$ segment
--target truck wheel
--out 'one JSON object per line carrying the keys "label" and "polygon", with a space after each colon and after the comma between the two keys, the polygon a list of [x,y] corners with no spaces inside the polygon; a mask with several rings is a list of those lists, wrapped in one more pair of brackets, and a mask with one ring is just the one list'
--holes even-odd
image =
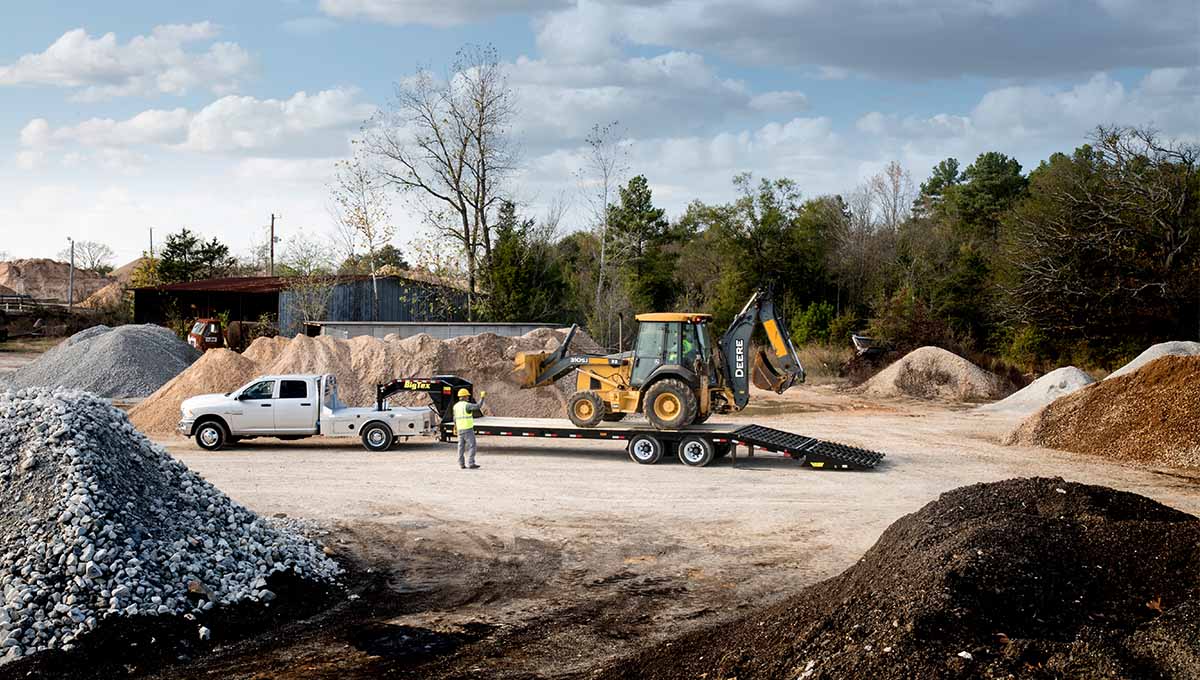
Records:
{"label": "truck wheel", "polygon": [[391,448],[394,439],[390,428],[382,423],[373,422],[361,429],[361,439],[364,447],[369,450],[378,452],[385,451]]}
{"label": "truck wheel", "polygon": [[645,415],[654,427],[661,430],[677,430],[689,425],[695,420],[698,406],[696,397],[692,390],[682,381],[674,378],[665,378],[655,383],[647,390],[644,400]]}
{"label": "truck wheel", "polygon": [[701,437],[691,436],[681,441],[678,448],[678,458],[686,465],[697,467],[704,467],[713,460],[715,452],[713,444],[708,440]]}
{"label": "truck wheel", "polygon": [[195,441],[200,448],[210,451],[216,451],[221,449],[229,439],[228,433],[225,427],[218,421],[207,421],[198,426],[195,432]]}
{"label": "truck wheel", "polygon": [[601,417],[604,422],[617,422],[623,420],[627,414],[623,412],[608,412]]}
{"label": "truck wheel", "polygon": [[606,407],[599,395],[594,391],[579,391],[572,395],[568,402],[568,416],[575,426],[589,428],[598,424],[606,413]]}
{"label": "truck wheel", "polygon": [[628,452],[630,456],[635,462],[647,465],[655,464],[662,458],[664,446],[662,442],[655,437],[645,434],[639,434],[632,439],[628,446]]}

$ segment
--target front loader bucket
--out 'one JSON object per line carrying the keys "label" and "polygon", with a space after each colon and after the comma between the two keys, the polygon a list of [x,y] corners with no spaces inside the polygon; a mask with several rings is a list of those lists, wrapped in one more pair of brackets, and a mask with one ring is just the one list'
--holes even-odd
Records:
{"label": "front loader bucket", "polygon": [[798,370],[791,373],[776,367],[765,348],[759,348],[758,352],[754,355],[751,377],[754,385],[761,389],[768,390],[778,393],[782,393],[799,382],[803,382],[805,376],[802,368],[797,365]]}
{"label": "front loader bucket", "polygon": [[521,388],[531,388],[537,386],[543,363],[549,353],[544,352],[519,352],[515,355],[513,372],[517,375]]}

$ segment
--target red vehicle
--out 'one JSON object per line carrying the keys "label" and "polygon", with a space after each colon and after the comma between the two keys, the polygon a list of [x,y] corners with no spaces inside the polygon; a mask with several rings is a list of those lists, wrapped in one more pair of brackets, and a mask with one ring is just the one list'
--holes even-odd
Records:
{"label": "red vehicle", "polygon": [[224,333],[219,320],[214,318],[201,318],[196,321],[188,335],[188,344],[202,352],[214,348],[225,347]]}

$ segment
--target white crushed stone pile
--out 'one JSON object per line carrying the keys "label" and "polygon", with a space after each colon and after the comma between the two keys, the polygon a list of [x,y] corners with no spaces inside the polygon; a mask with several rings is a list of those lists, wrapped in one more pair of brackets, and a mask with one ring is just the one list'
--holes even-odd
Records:
{"label": "white crushed stone pile", "polygon": [[70,649],[73,642],[109,619],[139,615],[185,615],[237,602],[268,602],[275,597],[266,584],[272,574],[291,571],[303,579],[331,583],[340,570],[315,543],[273,525],[236,503],[136,431],[122,412],[97,397],[79,391],[32,389],[0,394],[0,652],[3,662],[51,648]]}
{"label": "white crushed stone pile", "polygon": [[1061,397],[1074,392],[1096,381],[1093,377],[1075,366],[1069,366],[1056,369],[1039,378],[1027,386],[1004,399],[993,403],[978,407],[976,411],[1026,415],[1031,414]]}
{"label": "white crushed stone pile", "polygon": [[1134,372],[1143,366],[1163,356],[1191,356],[1200,355],[1200,342],[1188,341],[1171,341],[1152,345],[1127,364],[1110,374],[1106,379]]}
{"label": "white crushed stone pile", "polygon": [[15,389],[34,387],[62,387],[87,391],[105,397],[145,397],[179,374],[199,357],[199,353],[177,337],[173,332],[160,326],[147,324],[120,326],[114,329],[100,324],[76,333],[12,375],[9,387]]}
{"label": "white crushed stone pile", "polygon": [[916,349],[886,368],[866,382],[862,389],[869,394],[894,397],[903,396],[954,401],[979,401],[995,399],[1004,396],[1004,387],[996,376],[953,353],[939,347],[927,346]]}

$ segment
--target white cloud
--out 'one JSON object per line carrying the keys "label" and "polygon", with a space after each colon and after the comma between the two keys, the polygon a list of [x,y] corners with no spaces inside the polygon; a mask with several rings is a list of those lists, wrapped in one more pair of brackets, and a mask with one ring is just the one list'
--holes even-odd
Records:
{"label": "white cloud", "polygon": [[568,0],[321,0],[320,7],[325,14],[341,18],[353,18],[395,25],[415,24],[439,27],[453,26],[487,19],[506,14],[536,12],[571,5]]}
{"label": "white cloud", "polygon": [[1195,64],[1196,8],[1194,0],[1163,0],[1150,9],[1132,0],[1086,0],[1069,4],[1052,0],[844,0],[840,2],[783,2],[776,0],[644,0],[600,4],[581,0],[570,7],[541,17],[538,44],[565,62],[574,51],[584,60],[615,45],[670,46],[675,49],[714,52],[742,62],[811,68],[824,77],[838,78],[854,73],[914,80],[963,76],[1020,77],[1074,74],[1121,68],[1177,67]]}
{"label": "white cloud", "polygon": [[193,43],[209,42],[219,34],[219,28],[208,21],[185,25],[163,25],[154,28],[149,35],[138,35],[122,45],[112,32],[93,39],[82,27],[66,32],[43,52],[24,55],[10,65],[0,65],[0,85],[40,85],[72,88],[76,99],[89,101],[129,95],[168,94],[180,95],[195,89],[206,88],[220,94],[235,89],[252,64],[251,56],[237,44],[226,42],[211,43],[204,51],[186,49]]}
{"label": "white cloud", "polygon": [[776,111],[780,110],[801,111],[807,109],[808,104],[807,99],[803,93],[798,91],[772,91],[756,95],[750,99],[749,106],[754,109],[764,111]]}
{"label": "white cloud", "polygon": [[[21,145],[35,151],[58,148],[90,147],[108,149],[154,146],[209,153],[228,153],[269,149],[297,155],[308,155],[315,148],[313,136],[332,131],[353,129],[373,112],[373,106],[357,101],[358,91],[352,88],[341,88],[322,91],[312,95],[300,92],[285,100],[232,96],[223,97],[195,112],[182,108],[167,110],[151,109],[124,120],[94,118],[72,125],[54,128],[43,118],[31,120],[19,134]],[[341,152],[345,137],[335,136],[315,142],[333,143]]]}

